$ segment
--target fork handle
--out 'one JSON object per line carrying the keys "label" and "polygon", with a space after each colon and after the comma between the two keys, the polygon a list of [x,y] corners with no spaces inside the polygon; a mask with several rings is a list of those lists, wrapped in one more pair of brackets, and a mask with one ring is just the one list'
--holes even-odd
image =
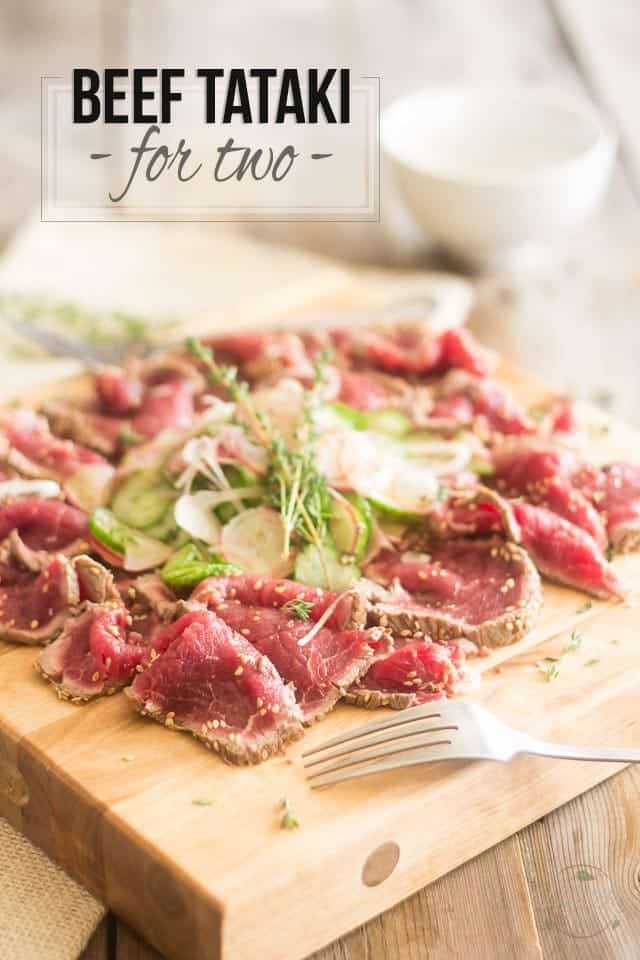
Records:
{"label": "fork handle", "polygon": [[522,744],[521,752],[536,755],[556,758],[603,762],[631,763],[640,762],[640,749],[628,748],[591,747],[556,744],[527,738]]}

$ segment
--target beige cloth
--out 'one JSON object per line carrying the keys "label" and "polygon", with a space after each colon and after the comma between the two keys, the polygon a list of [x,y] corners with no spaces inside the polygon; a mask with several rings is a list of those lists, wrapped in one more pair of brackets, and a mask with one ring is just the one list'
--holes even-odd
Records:
{"label": "beige cloth", "polygon": [[85,947],[105,913],[105,907],[50,860],[5,820],[0,817],[0,957],[4,960],[75,960]]}

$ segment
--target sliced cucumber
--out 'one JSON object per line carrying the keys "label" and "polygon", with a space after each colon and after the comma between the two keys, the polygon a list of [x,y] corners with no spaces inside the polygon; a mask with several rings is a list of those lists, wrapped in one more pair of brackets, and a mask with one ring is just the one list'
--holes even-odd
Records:
{"label": "sliced cucumber", "polygon": [[220,546],[226,560],[237,565],[245,572],[280,577],[288,576],[293,567],[293,554],[283,556],[283,550],[285,534],[284,522],[279,512],[266,506],[262,506],[244,510],[223,527]]}
{"label": "sliced cucumber", "polygon": [[349,493],[341,494],[334,492],[332,496],[330,523],[331,534],[335,545],[340,554],[352,556],[357,563],[362,559],[370,538],[372,526],[372,513],[370,505],[363,497],[356,493]]}
{"label": "sliced cucumber", "polygon": [[[242,488],[255,487],[260,485],[260,477],[252,470],[242,465],[227,465],[222,469],[229,483],[232,488]],[[222,504],[215,509],[215,513],[222,524],[228,523],[239,512],[239,508],[231,502],[227,502]],[[243,501],[247,507],[257,506],[260,501],[256,499],[250,499]]]}
{"label": "sliced cucumber", "polygon": [[324,545],[321,552],[314,544],[309,544],[297,556],[294,572],[295,579],[305,584],[335,591],[342,591],[348,589],[354,582],[360,578],[360,570],[354,562],[344,563],[337,549],[331,544]]}
{"label": "sliced cucumber", "polygon": [[111,550],[118,554],[124,555],[126,547],[126,539],[127,529],[115,516],[110,510],[104,507],[99,507],[93,511],[88,521],[89,532],[101,543]]}
{"label": "sliced cucumber", "polygon": [[402,437],[408,434],[412,427],[412,423],[409,417],[401,411],[396,409],[384,409],[371,412],[366,415],[367,429],[396,437]]}
{"label": "sliced cucumber", "polygon": [[140,529],[145,529],[159,522],[165,515],[170,504],[176,497],[176,491],[154,471],[142,470],[134,473],[124,481],[116,492],[111,504],[112,509],[117,518],[125,524]]}
{"label": "sliced cucumber", "polygon": [[343,421],[354,429],[360,431],[369,430],[396,437],[404,436],[411,430],[412,422],[406,414],[399,410],[391,408],[368,412],[364,412],[341,402],[334,402],[327,407]]}
{"label": "sliced cucumber", "polygon": [[391,502],[381,498],[368,497],[369,505],[382,517],[387,518],[409,524],[415,524],[420,522],[424,518],[421,514],[403,509]]}
{"label": "sliced cucumber", "polygon": [[335,402],[328,405],[328,409],[334,413],[342,420],[357,430],[365,430],[368,426],[368,415],[357,409],[341,402]]}
{"label": "sliced cucumber", "polygon": [[163,517],[156,523],[145,529],[145,534],[155,538],[164,542],[174,542],[179,530],[175,520],[174,509],[173,503],[168,509]]}
{"label": "sliced cucumber", "polygon": [[149,569],[164,564],[172,549],[163,543],[121,523],[109,509],[100,507],[91,514],[88,523],[90,534],[109,551],[122,560],[121,564],[124,569],[133,572]]}

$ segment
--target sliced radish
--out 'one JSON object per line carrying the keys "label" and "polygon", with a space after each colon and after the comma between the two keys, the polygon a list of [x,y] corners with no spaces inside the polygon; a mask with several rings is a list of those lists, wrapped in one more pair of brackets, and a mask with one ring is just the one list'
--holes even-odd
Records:
{"label": "sliced radish", "polygon": [[86,464],[64,481],[64,489],[70,502],[74,505],[89,512],[109,502],[111,495],[115,469],[109,464]]}
{"label": "sliced radish", "polygon": [[173,548],[159,541],[136,532],[127,537],[123,566],[125,570],[132,572],[139,572],[157,567],[164,564],[173,551]]}
{"label": "sliced radish", "polygon": [[266,506],[260,506],[243,511],[223,527],[221,541],[222,552],[228,561],[236,564],[245,572],[284,578],[292,571],[294,559],[292,554],[282,556],[285,533],[284,523],[279,512]]}
{"label": "sliced radish", "polygon": [[200,491],[193,494],[184,494],[176,502],[174,509],[175,523],[190,536],[209,545],[214,545],[220,543],[221,531],[221,524],[213,512],[213,508],[226,499],[230,499],[229,492],[225,491],[226,496],[221,499],[220,494],[210,491]]}

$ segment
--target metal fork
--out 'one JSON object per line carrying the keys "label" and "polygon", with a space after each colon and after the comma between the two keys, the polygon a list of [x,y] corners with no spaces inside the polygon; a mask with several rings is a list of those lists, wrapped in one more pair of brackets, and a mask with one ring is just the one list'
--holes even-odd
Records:
{"label": "metal fork", "polygon": [[447,701],[427,704],[407,709],[338,736],[303,754],[309,779],[313,788],[398,768],[445,760],[492,760],[506,762],[519,754],[530,754],[557,758],[624,763],[640,762],[640,749],[576,746],[548,743],[513,729],[484,708],[472,703]]}

